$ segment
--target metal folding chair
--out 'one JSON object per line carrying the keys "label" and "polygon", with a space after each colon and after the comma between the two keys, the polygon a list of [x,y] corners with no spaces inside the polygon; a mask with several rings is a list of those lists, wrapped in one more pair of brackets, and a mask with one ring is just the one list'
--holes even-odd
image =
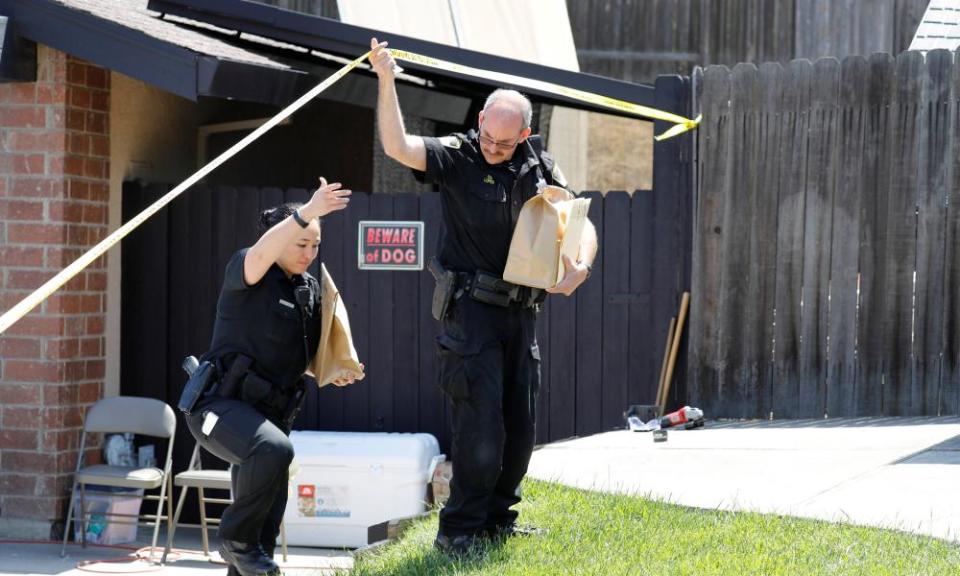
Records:
{"label": "metal folding chair", "polygon": [[[171,478],[172,454],[177,421],[173,411],[165,402],[150,398],[120,396],[103,399],[91,406],[86,415],[71,492],[70,504],[64,530],[61,556],[65,556],[71,524],[81,522],[81,543],[86,547],[86,534],[91,515],[86,503],[87,487],[92,485],[110,487],[149,490],[159,488],[159,495],[145,495],[144,500],[157,500],[156,514],[104,514],[104,520],[109,523],[146,525],[154,528],[149,560],[153,559],[161,520],[166,519],[169,525],[172,509],[170,494],[172,490]],[[85,466],[85,459],[88,434],[129,433],[166,439],[167,447],[163,468],[151,467],[125,467],[100,464]],[[74,518],[74,508],[79,493],[79,518]],[[93,490],[98,494],[113,496],[113,493]],[[167,502],[167,515],[163,514],[163,503]]]}
{"label": "metal folding chair", "polygon": [[[175,475],[173,482],[175,486],[182,488],[177,503],[172,522],[169,528],[167,541],[161,562],[165,562],[171,548],[188,489],[193,488],[197,489],[200,519],[200,524],[203,552],[206,557],[210,555],[208,531],[211,527],[219,526],[220,518],[208,516],[207,504],[222,504],[227,505],[232,503],[231,490],[231,474],[229,469],[204,469],[202,465],[200,444],[196,444],[187,469]],[[287,561],[287,548],[285,534],[285,528],[282,523],[280,537],[283,560]],[[226,497],[212,497],[206,494],[208,490],[228,493]]]}

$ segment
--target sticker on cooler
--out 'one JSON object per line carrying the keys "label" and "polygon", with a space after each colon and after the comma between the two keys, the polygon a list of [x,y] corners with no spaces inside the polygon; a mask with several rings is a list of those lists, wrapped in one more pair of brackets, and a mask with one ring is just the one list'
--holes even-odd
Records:
{"label": "sticker on cooler", "polygon": [[298,485],[298,509],[300,517],[316,517],[315,486],[311,485]]}
{"label": "sticker on cooler", "polygon": [[298,485],[298,513],[302,517],[350,518],[351,512],[348,486],[332,486]]}

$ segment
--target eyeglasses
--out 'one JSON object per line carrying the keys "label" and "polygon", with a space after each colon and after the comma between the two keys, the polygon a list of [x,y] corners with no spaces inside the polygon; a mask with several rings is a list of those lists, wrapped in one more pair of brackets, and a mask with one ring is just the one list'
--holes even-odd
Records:
{"label": "eyeglasses", "polygon": [[519,137],[512,142],[508,142],[498,141],[483,133],[482,127],[482,123],[479,124],[479,134],[478,138],[481,143],[489,146],[493,146],[500,150],[508,150],[517,146],[520,139]]}

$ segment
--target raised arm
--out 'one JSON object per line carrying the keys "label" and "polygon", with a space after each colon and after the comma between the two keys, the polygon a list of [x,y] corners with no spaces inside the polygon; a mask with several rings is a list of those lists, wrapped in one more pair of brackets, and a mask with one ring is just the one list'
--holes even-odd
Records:
{"label": "raised arm", "polygon": [[422,137],[406,133],[398,100],[395,83],[395,60],[386,49],[387,42],[378,43],[377,38],[371,38],[371,52],[369,59],[374,70],[378,75],[379,89],[377,110],[379,133],[385,154],[410,168],[422,171],[426,171],[426,150]]}
{"label": "raised arm", "polygon": [[[280,257],[286,247],[295,240],[303,228],[290,216],[266,231],[246,253],[244,261],[244,281],[251,286],[258,283],[270,268]],[[342,189],[340,183],[327,184],[325,179],[321,178],[319,187],[308,202],[298,209],[299,216],[307,221],[322,217],[331,212],[346,208],[349,201],[350,190]]]}

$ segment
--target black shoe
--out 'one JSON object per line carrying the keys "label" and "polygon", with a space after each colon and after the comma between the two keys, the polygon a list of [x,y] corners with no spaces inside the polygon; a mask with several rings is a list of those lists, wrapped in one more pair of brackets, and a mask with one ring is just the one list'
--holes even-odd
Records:
{"label": "black shoe", "polygon": [[541,536],[547,533],[546,529],[527,524],[519,524],[514,523],[507,525],[500,525],[485,529],[484,534],[491,539],[504,539],[515,536]]}
{"label": "black shoe", "polygon": [[[265,553],[259,544],[249,544],[227,540],[222,540],[220,547],[220,553],[225,561],[242,576],[279,576],[281,572],[278,565]],[[229,569],[228,574],[232,573]]]}
{"label": "black shoe", "polygon": [[461,557],[473,554],[479,552],[483,544],[478,537],[471,535],[461,535],[450,537],[442,534],[438,534],[434,542],[434,547],[442,553],[448,556]]}

